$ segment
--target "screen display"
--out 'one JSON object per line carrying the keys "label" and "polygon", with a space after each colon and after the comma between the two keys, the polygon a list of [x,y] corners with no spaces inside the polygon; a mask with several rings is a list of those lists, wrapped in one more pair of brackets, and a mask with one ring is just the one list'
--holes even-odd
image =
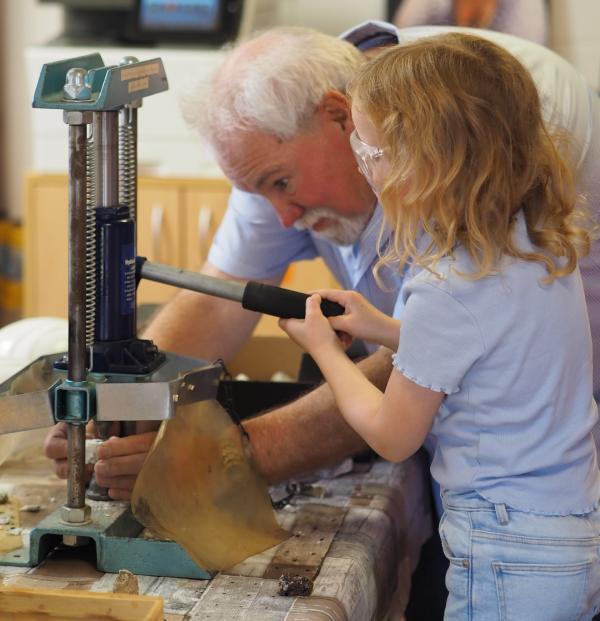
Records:
{"label": "screen display", "polygon": [[139,7],[139,29],[149,31],[212,32],[218,29],[220,24],[220,14],[221,0],[140,0]]}

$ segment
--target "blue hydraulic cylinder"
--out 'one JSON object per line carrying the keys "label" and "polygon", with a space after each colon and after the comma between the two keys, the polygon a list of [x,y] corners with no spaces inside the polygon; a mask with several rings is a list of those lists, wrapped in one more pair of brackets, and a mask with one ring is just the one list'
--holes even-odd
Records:
{"label": "blue hydraulic cylinder", "polygon": [[96,342],[117,341],[136,338],[136,284],[135,261],[135,225],[129,214],[129,209],[126,205],[117,207],[97,207],[96,212],[97,265]]}

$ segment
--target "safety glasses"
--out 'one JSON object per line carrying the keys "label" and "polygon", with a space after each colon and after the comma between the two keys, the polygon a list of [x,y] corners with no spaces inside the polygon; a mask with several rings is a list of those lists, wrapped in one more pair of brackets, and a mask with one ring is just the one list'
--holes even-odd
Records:
{"label": "safety glasses", "polygon": [[372,186],[373,184],[373,174],[375,164],[384,156],[384,150],[380,148],[372,146],[362,141],[358,136],[355,129],[350,133],[350,144],[360,171],[366,178]]}

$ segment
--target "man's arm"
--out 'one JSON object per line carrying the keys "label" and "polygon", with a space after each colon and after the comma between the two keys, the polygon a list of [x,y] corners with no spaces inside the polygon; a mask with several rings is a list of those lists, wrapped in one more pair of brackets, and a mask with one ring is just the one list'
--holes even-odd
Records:
{"label": "man's arm", "polygon": [[[210,360],[221,358],[228,361],[249,338],[258,320],[261,315],[243,309],[240,303],[190,291],[182,290],[156,314],[142,337],[153,340],[160,350],[173,352],[184,355]],[[207,262],[201,270],[202,274],[229,280],[240,280],[220,270]],[[269,284],[278,284],[279,280],[269,280]]]}
{"label": "man's arm", "polygon": [[[251,448],[257,469],[269,483],[275,483],[316,469],[334,464],[368,447],[364,441],[351,429],[337,409],[332,393],[327,385],[324,384],[292,403],[244,422],[244,426],[250,438]],[[125,438],[111,438],[98,449],[99,460],[95,468],[97,482],[104,487],[109,487],[112,498],[125,500],[130,498],[135,479],[151,446],[155,436],[152,431]],[[390,350],[382,349],[358,363],[365,376],[379,388],[384,389],[392,369]]]}
{"label": "man's arm", "polygon": [[[366,443],[348,426],[337,407],[328,384],[324,384],[292,403],[244,422],[244,426],[250,438],[255,463],[259,471],[270,484],[320,468],[335,464],[347,457],[367,448]],[[390,350],[383,348],[357,364],[362,372],[377,387],[384,391],[392,369]]]}

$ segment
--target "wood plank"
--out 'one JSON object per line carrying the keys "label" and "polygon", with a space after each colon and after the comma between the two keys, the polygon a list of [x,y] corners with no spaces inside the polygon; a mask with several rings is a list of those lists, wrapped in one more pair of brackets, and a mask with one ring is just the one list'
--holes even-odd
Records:
{"label": "wood plank", "polygon": [[117,593],[107,593],[46,589],[28,589],[8,586],[0,588],[0,613],[7,614],[16,621],[66,621],[73,619],[84,621],[163,621],[163,598]]}

